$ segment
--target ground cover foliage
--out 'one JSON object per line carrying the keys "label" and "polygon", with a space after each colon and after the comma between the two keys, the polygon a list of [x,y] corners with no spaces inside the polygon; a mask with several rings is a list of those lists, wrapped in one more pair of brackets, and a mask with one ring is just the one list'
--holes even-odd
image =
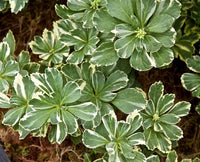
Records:
{"label": "ground cover foliage", "polygon": [[167,0],[126,0],[126,2],[119,0],[81,0],[53,1],[47,5],[45,1],[2,1],[0,5],[2,26],[0,30],[2,34],[0,46],[0,95],[1,119],[2,123],[0,140],[12,161],[111,161],[148,161],[166,161],[170,162],[181,161],[199,161],[200,139],[199,125],[200,121],[198,99],[200,95],[199,86],[199,47],[200,29],[199,12],[200,2],[196,0],[189,1]]}

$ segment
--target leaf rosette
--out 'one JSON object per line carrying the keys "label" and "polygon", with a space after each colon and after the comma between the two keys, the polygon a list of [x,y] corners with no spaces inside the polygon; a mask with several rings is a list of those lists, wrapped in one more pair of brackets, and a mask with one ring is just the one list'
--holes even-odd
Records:
{"label": "leaf rosette", "polygon": [[113,110],[113,105],[115,106],[123,112],[127,113],[127,114],[132,112],[135,110],[141,111],[145,107],[146,103],[145,97],[143,96],[141,92],[133,88],[129,88],[121,90],[127,86],[128,77],[123,71],[117,70],[111,70],[108,75],[104,74],[102,71],[98,70],[95,66],[85,62],[80,67],[76,65],[72,64],[66,64],[62,69],[63,74],[70,80],[75,80],[80,83],[84,82],[85,85],[83,89],[82,94],[79,101],[84,102],[91,102],[95,104],[99,111],[94,121],[88,122],[84,122],[84,128],[91,128],[95,127],[99,125],[101,121],[101,116],[105,115],[111,110]]}
{"label": "leaf rosette", "polygon": [[10,99],[8,97],[4,96],[5,98],[3,104],[5,104],[5,100],[7,105],[1,105],[2,108],[11,108],[12,106],[12,109],[7,112],[4,116],[3,121],[2,123],[6,125],[12,126],[15,129],[19,131],[20,137],[18,138],[22,139],[26,137],[30,131],[28,131],[22,128],[19,124],[20,121],[23,116],[27,113],[31,111],[32,111],[32,109],[29,104],[29,102],[33,97],[35,93],[35,86],[34,84],[28,76],[24,77],[20,74],[18,73],[14,80],[13,87],[14,85],[15,95],[12,95]]}
{"label": "leaf rosette", "polygon": [[145,71],[150,69],[153,67],[157,67],[157,68],[165,66],[171,63],[174,58],[173,51],[169,48],[174,45],[175,41],[175,37],[176,33],[172,26],[176,18],[178,18],[180,14],[180,3],[175,0],[172,1],[168,0],[163,1],[147,0],[135,0],[137,1],[127,0],[125,4],[124,1],[118,0],[107,0],[107,10],[110,15],[115,18],[121,21],[121,23],[116,25],[113,31],[116,35],[118,39],[115,41],[114,46],[116,51],[120,58],[130,58],[130,65],[135,69],[141,71]]}
{"label": "leaf rosette", "polygon": [[94,130],[92,130],[86,129],[83,134],[83,142],[86,147],[94,149],[101,148],[101,150],[104,150],[106,156],[107,154],[109,158],[105,161],[111,162],[115,161],[119,162],[130,161],[137,162],[141,162],[145,161],[145,157],[142,153],[137,150],[138,149],[137,145],[143,145],[145,144],[144,137],[143,133],[136,131],[141,127],[142,123],[142,119],[140,115],[137,111],[135,111],[128,115],[126,121],[117,121],[117,118],[114,112],[115,111],[110,111],[110,113],[102,117],[102,124],[99,126]]}
{"label": "leaf rosette", "polygon": [[97,112],[96,107],[93,103],[89,102],[79,103],[81,104],[74,104],[81,96],[81,90],[77,83],[70,81],[65,83],[60,72],[56,69],[52,68],[47,68],[44,74],[39,73],[35,73],[31,74],[31,78],[34,83],[39,90],[43,93],[36,98],[32,99],[29,103],[33,111],[31,111],[24,116],[20,121],[20,126],[24,128],[25,130],[30,131],[34,131],[44,127],[49,124],[51,124],[50,129],[48,136],[49,141],[53,143],[57,142],[60,144],[66,138],[67,134],[72,134],[76,132],[78,128],[77,118],[88,121],[94,119]]}
{"label": "leaf rosette", "polygon": [[3,40],[3,42],[0,42],[0,92],[4,92],[6,93],[8,91],[10,83],[11,85],[13,84],[13,80],[15,76],[19,71],[19,67],[18,63],[14,60],[14,56],[13,58],[15,47],[15,40],[13,35],[11,31],[9,31],[6,36]]}
{"label": "leaf rosette", "polygon": [[157,149],[164,153],[166,153],[170,151],[172,147],[172,141],[176,141],[183,137],[183,133],[181,129],[177,126],[175,125],[180,121],[180,117],[186,116],[189,112],[191,104],[188,102],[184,102],[186,101],[179,102],[174,105],[175,94],[163,94],[164,88],[162,82],[156,82],[151,86],[148,94],[149,98],[148,103],[144,111],[142,111],[142,115],[144,122],[143,121],[143,126],[146,144],[147,148],[151,150]]}
{"label": "leaf rosette", "polygon": [[40,57],[42,60],[41,62],[48,65],[50,67],[52,62],[54,65],[59,64],[63,61],[63,58],[68,56],[69,51],[69,47],[64,44],[59,40],[58,41],[58,36],[53,32],[46,29],[43,32],[43,33],[42,37],[38,36],[36,36],[34,37],[34,41],[32,41],[29,43],[30,47],[31,48],[33,53],[39,55],[39,59]]}
{"label": "leaf rosette", "polygon": [[67,7],[63,5],[57,5],[56,7],[56,11],[58,15],[62,18],[69,18],[75,21],[82,22],[84,28],[90,28],[94,27],[93,19],[95,14],[102,8],[105,8],[106,6],[106,1],[104,0],[68,0],[67,3]]}

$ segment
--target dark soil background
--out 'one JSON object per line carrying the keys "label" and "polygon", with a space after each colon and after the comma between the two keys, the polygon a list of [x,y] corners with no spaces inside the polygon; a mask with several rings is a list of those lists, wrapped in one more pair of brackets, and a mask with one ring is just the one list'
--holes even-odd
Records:
{"label": "dark soil background", "polygon": [[[172,93],[176,94],[176,102],[181,101],[186,101],[191,102],[192,106],[189,116],[183,117],[179,125],[184,133],[184,139],[179,140],[178,147],[175,148],[179,157],[179,161],[184,158],[188,159],[196,157],[200,157],[200,115],[196,114],[195,108],[198,103],[198,99],[192,97],[191,93],[185,90],[181,85],[180,78],[182,74],[189,71],[184,62],[177,59],[175,59],[171,67],[166,69],[155,69],[145,72],[136,72],[136,80],[142,85],[142,89],[147,93],[150,85],[157,81],[161,80],[165,87],[165,93]],[[12,130],[12,128],[2,125],[1,122],[6,111],[5,109],[0,109],[0,144],[5,150],[8,156],[12,162],[35,162],[40,161],[57,162],[61,161],[66,162],[70,161],[75,162],[84,161],[83,156],[85,152],[90,152],[81,144],[74,144],[69,137],[60,145],[56,144],[50,144],[46,138],[35,138],[30,135],[20,142],[18,133]],[[41,35],[45,27],[50,30],[52,29],[53,21],[59,19],[55,12],[54,8],[55,4],[66,4],[66,0],[43,0],[39,2],[35,0],[30,0],[28,6],[21,12],[16,15],[9,12],[9,11],[4,14],[0,12],[0,42],[5,36],[10,28],[12,31],[16,40],[16,46],[15,57],[19,54],[21,50],[26,50],[30,52],[32,62],[38,60],[37,55],[33,55],[30,50],[28,44],[33,38],[36,35]]]}

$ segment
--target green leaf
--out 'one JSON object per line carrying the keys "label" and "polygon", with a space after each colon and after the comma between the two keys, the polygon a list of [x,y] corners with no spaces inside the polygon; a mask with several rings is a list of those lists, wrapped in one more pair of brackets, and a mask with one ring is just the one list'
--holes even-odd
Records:
{"label": "green leaf", "polygon": [[[144,154],[138,151],[136,151],[134,150],[132,154],[133,154],[134,160],[136,162],[145,162],[146,160],[146,158]],[[131,159],[127,162],[131,162],[133,160]]]}
{"label": "green leaf", "polygon": [[67,126],[62,122],[61,122],[57,124],[52,126],[52,127],[48,135],[48,138],[49,140],[52,144],[56,142],[59,144],[61,144],[65,139],[67,135]]}
{"label": "green leaf", "polygon": [[114,48],[114,44],[111,42],[107,42],[103,43],[98,47],[94,53],[93,55],[92,53],[92,58],[90,59],[90,63],[94,64],[98,66],[108,66],[113,64],[117,62],[119,58],[117,54],[117,53]]}
{"label": "green leaf", "polygon": [[19,106],[21,107],[14,108],[8,111],[4,116],[2,123],[6,125],[13,126],[18,123],[21,118],[23,115],[26,108],[25,106]]}
{"label": "green leaf", "polygon": [[146,160],[148,162],[160,162],[159,156],[157,155],[151,155],[153,156],[149,156]]}
{"label": "green leaf", "polygon": [[136,7],[135,10],[136,14],[139,19],[142,26],[144,26],[153,14],[156,8],[156,4],[154,0],[138,0],[134,3],[136,3]]}
{"label": "green leaf", "polygon": [[15,78],[14,83],[14,87],[15,91],[18,96],[27,100],[27,101],[31,99],[32,99],[32,97],[34,93],[35,89],[35,85],[34,84],[29,77],[23,77],[19,74],[17,74],[17,76]]}
{"label": "green leaf", "polygon": [[6,62],[4,70],[2,74],[1,75],[5,77],[9,76],[7,77],[9,77],[13,76],[19,72],[19,66],[17,62],[12,60],[8,60],[10,61]]}
{"label": "green leaf", "polygon": [[94,15],[93,22],[94,20],[94,24],[97,29],[102,32],[112,32],[110,31],[114,29],[116,25],[120,23],[120,21],[113,17],[109,15],[107,11],[103,8],[102,8],[98,10],[97,10]]}
{"label": "green leaf", "polygon": [[166,162],[173,162],[171,161],[175,162],[178,162],[178,158],[177,154],[175,150],[174,150],[170,152],[169,152],[167,156]]}
{"label": "green leaf", "polygon": [[180,16],[181,10],[181,4],[180,2],[176,0],[173,1],[167,0],[163,1],[161,1],[157,2],[157,7],[156,11],[154,15],[156,18],[159,15],[163,14],[167,14],[171,16],[176,19],[177,18]]}
{"label": "green leaf", "polygon": [[170,124],[171,125],[168,124],[160,123],[160,125],[162,128],[164,132],[164,134],[172,140],[178,140],[183,137],[183,132],[182,131],[178,126]]}
{"label": "green leaf", "polygon": [[3,42],[7,42],[10,48],[10,55],[13,56],[14,55],[15,47],[15,39],[13,34],[11,30],[9,30],[6,36],[3,40]]}
{"label": "green leaf", "polygon": [[131,135],[132,134],[139,129],[142,125],[143,120],[141,116],[136,109],[135,111],[131,113],[127,116],[126,121],[127,122],[131,125],[131,127],[128,133],[128,135]]}
{"label": "green leaf", "polygon": [[96,48],[96,44],[100,41],[99,40],[97,36],[98,32],[95,28],[89,29],[82,29],[78,28],[80,29],[75,29],[73,30],[69,33],[65,33],[61,35],[60,40],[65,44],[68,46],[74,46],[75,51],[72,53],[74,53],[72,58],[68,58],[70,61],[70,63],[79,63],[83,60],[83,56],[86,55],[92,54]]}
{"label": "green leaf", "polygon": [[20,69],[23,69],[25,65],[27,65],[30,61],[30,59],[29,52],[25,51],[21,51],[17,58],[17,61],[19,64]]}
{"label": "green leaf", "polygon": [[[59,36],[66,33],[68,34],[70,31],[75,29],[80,28],[80,24],[77,23],[69,19],[61,19],[57,21],[53,23],[54,30],[53,28],[54,34],[57,34],[55,35]],[[60,38],[59,39],[60,41]]]}
{"label": "green leaf", "polygon": [[49,97],[52,101],[52,102],[50,102],[48,101],[48,97],[47,96],[44,97],[46,98],[41,100],[39,99],[32,99],[29,103],[33,108],[34,109],[50,109],[55,107],[56,106],[52,103],[54,101],[52,100],[54,99]]}
{"label": "green leaf", "polygon": [[163,115],[157,120],[160,122],[168,124],[177,124],[180,120],[180,118],[174,114],[173,114],[168,113]]}
{"label": "green leaf", "polygon": [[56,69],[54,68],[49,68],[45,69],[46,78],[45,76],[45,78],[51,88],[51,90],[52,88],[54,92],[61,92],[63,87],[63,81],[61,73]]}
{"label": "green leaf", "polygon": [[55,7],[56,14],[61,18],[64,19],[68,19],[69,17],[70,16],[75,13],[72,11],[64,5],[60,5],[56,4]]}
{"label": "green leaf", "polygon": [[119,19],[120,20],[125,22],[129,24],[134,24],[135,22],[133,18],[134,14],[133,7],[133,2],[131,0],[127,0],[127,1],[125,4],[123,1],[115,0],[107,0],[107,9],[110,15]]}
{"label": "green leaf", "polygon": [[7,92],[9,88],[9,83],[4,79],[0,78],[0,92]]}
{"label": "green leaf", "polygon": [[116,143],[115,142],[111,142],[106,145],[106,149],[108,153],[109,157],[108,161],[110,162],[115,161],[120,161],[121,162],[121,159],[119,153],[118,147]]}
{"label": "green leaf", "polygon": [[20,140],[25,139],[23,138],[27,138],[26,137],[30,132],[24,129],[20,126],[19,127],[18,131],[20,136],[19,137]]}
{"label": "green leaf", "polygon": [[129,36],[132,36],[130,38],[134,36],[131,34],[134,34],[136,29],[136,27],[132,26],[129,24],[122,23],[117,25],[116,26],[114,31],[111,31],[116,34],[117,37],[122,38]]}
{"label": "green leaf", "polygon": [[89,121],[95,118],[95,117],[97,113],[97,109],[95,105],[93,103],[89,102],[85,102],[85,103],[77,105],[69,106],[67,107],[67,111],[68,111],[76,116],[81,119],[86,120],[84,121]]}
{"label": "green leaf", "polygon": [[119,121],[118,124],[116,131],[116,137],[118,138],[123,137],[127,135],[131,127],[131,125],[130,124],[125,122],[126,121]]}
{"label": "green leaf", "polygon": [[171,149],[171,142],[164,134],[159,132],[156,132],[151,128],[144,130],[144,134],[146,143],[146,145],[148,148],[148,149],[153,151],[156,148],[158,148],[161,152],[166,153],[170,151]]}
{"label": "green leaf", "polygon": [[167,30],[171,28],[174,21],[174,18],[171,16],[167,14],[162,14],[160,15],[159,15],[155,17],[152,18],[147,26],[147,31],[151,32],[160,33],[166,32]]}
{"label": "green leaf", "polygon": [[77,80],[81,78],[81,71],[79,67],[77,65],[73,64],[67,64],[62,67],[62,71],[69,81],[73,81]]}
{"label": "green leaf", "polygon": [[84,51],[82,48],[81,50],[75,51],[72,52],[69,56],[67,60],[68,63],[77,64],[81,63],[83,61],[84,57],[85,53],[84,55]]}
{"label": "green leaf", "polygon": [[152,52],[150,53],[156,52],[161,48],[162,44],[154,37],[150,35],[146,35],[144,39],[144,48],[145,48],[147,52]]}
{"label": "green leaf", "polygon": [[137,70],[140,71],[145,71],[149,70],[153,67],[153,63],[147,52],[144,49],[143,51],[139,52],[135,50],[132,55],[130,59],[130,63],[131,67],[132,67]]}
{"label": "green leaf", "polygon": [[73,82],[69,81],[71,82],[67,82],[63,88],[62,93],[62,102],[66,104],[75,102],[76,101],[80,98],[81,94],[81,90],[77,83]]}
{"label": "green leaf", "polygon": [[149,100],[150,98],[153,102],[156,108],[159,100],[163,95],[164,87],[161,81],[158,82],[154,82],[156,83],[152,84],[149,90],[148,96],[149,94]]}
{"label": "green leaf", "polygon": [[97,111],[97,114],[93,120],[89,121],[82,120],[81,123],[82,121],[82,125],[84,129],[93,129],[100,125],[101,121],[101,118],[103,114],[102,115],[100,111]]}
{"label": "green leaf", "polygon": [[9,108],[13,105],[10,104],[10,100],[9,97],[7,97],[4,93],[0,92],[0,107],[3,108]]}
{"label": "green leaf", "polygon": [[144,134],[140,132],[133,134],[127,138],[128,140],[128,144],[132,146],[137,145],[145,145],[145,141]]}
{"label": "green leaf", "polygon": [[6,42],[0,42],[0,61],[5,62],[3,61],[7,61],[6,60],[10,54],[10,48],[8,43]]}
{"label": "green leaf", "polygon": [[193,58],[188,58],[186,62],[188,68],[193,71],[199,73],[200,73],[200,65],[199,67],[200,60],[200,56],[196,55],[192,57],[194,58],[192,59]]}
{"label": "green leaf", "polygon": [[27,64],[23,67],[23,70],[26,70],[29,74],[36,73],[39,71],[40,65],[40,64],[33,62],[31,62]]}
{"label": "green leaf", "polygon": [[117,125],[117,118],[114,112],[115,111],[110,111],[109,114],[102,117],[102,121],[106,129],[109,134],[109,136],[114,137],[115,137],[117,128],[118,123]]}
{"label": "green leaf", "polygon": [[[195,96],[196,97],[200,97],[200,92],[199,94],[200,88],[200,76],[197,74],[189,73],[185,73],[181,76],[181,80],[183,87],[187,90],[192,91]],[[194,93],[197,92],[197,94]]]}
{"label": "green leaf", "polygon": [[180,117],[182,117],[188,115],[188,114],[190,110],[191,104],[189,102],[181,101],[183,102],[179,102],[175,104],[175,106],[167,113],[171,113],[176,115]]}
{"label": "green leaf", "polygon": [[[130,65],[129,64],[129,60],[127,59],[119,59],[117,62],[116,66],[115,67],[116,70],[124,71],[126,74],[130,74],[132,69]],[[135,77],[134,75],[133,77]]]}
{"label": "green leaf", "polygon": [[119,109],[123,112],[127,114],[128,114],[136,110],[140,111],[144,109],[146,105],[146,101],[144,96],[143,95],[140,91],[132,88],[128,88],[130,89],[124,89],[117,93],[117,97],[112,101],[112,105],[113,104]]}
{"label": "green leaf", "polygon": [[176,33],[174,29],[175,28],[170,28],[170,29],[163,33],[152,33],[151,35],[157,39],[164,47],[170,47],[174,46],[175,42],[175,39]]}
{"label": "green leaf", "polygon": [[10,5],[11,9],[11,12],[16,14],[23,9],[26,3],[28,3],[28,0],[9,0]]}
{"label": "green leaf", "polygon": [[192,57],[192,53],[193,55],[195,51],[195,49],[191,41],[182,39],[177,41],[176,42],[173,48],[172,48],[174,52],[176,58],[177,57],[179,56],[181,60],[186,61],[187,59]]}
{"label": "green leaf", "polygon": [[101,72],[97,72],[99,71],[95,72],[92,76],[92,85],[95,92],[95,94],[97,94],[102,91],[102,90],[104,87],[105,81],[105,77],[103,73]]}
{"label": "green leaf", "polygon": [[118,147],[120,147],[121,152],[125,158],[135,159],[134,158],[134,157],[132,153],[133,149],[129,144],[127,141],[128,140],[121,140]]}
{"label": "green leaf", "polygon": [[127,75],[123,72],[118,70],[116,71],[110,75],[107,79],[103,90],[106,91],[116,91],[120,89],[125,87],[127,85],[128,79]]}
{"label": "green leaf", "polygon": [[4,11],[7,7],[8,3],[7,1],[0,1],[0,11]]}
{"label": "green leaf", "polygon": [[74,11],[81,11],[90,7],[88,4],[89,1],[87,0],[68,0],[67,4],[70,9]]}
{"label": "green leaf", "polygon": [[162,96],[158,102],[157,106],[157,110],[159,114],[164,114],[165,113],[172,107],[174,103],[175,95],[173,94],[164,94],[166,95]]}
{"label": "green leaf", "polygon": [[151,53],[150,56],[154,63],[154,67],[159,67],[157,68],[162,67],[168,65],[173,61],[174,57],[173,51],[172,50],[168,48],[162,47],[160,50],[154,53]]}
{"label": "green leaf", "polygon": [[[37,137],[46,137],[46,136],[48,129],[49,123],[44,124],[41,128],[40,128],[31,132],[32,136]],[[20,125],[20,129],[24,129],[21,127]],[[23,133],[25,133],[24,131]]]}
{"label": "green leaf", "polygon": [[90,9],[88,9],[84,12],[83,16],[84,15],[82,20],[83,24],[83,27],[86,28],[92,28],[93,26],[93,18],[95,13],[95,9],[94,11],[91,7]]}
{"label": "green leaf", "polygon": [[117,52],[120,58],[127,58],[131,56],[134,51],[135,47],[135,44],[137,40],[137,38],[132,35],[126,37],[124,37],[117,40],[114,45],[115,45],[115,49]]}
{"label": "green leaf", "polygon": [[61,110],[62,114],[62,119],[65,124],[67,127],[68,133],[71,134],[75,133],[76,132],[78,128],[78,124],[75,118],[71,113],[64,110]]}
{"label": "green leaf", "polygon": [[106,145],[108,141],[104,137],[93,131],[89,130],[85,130],[83,134],[83,142],[86,147],[91,148],[95,148]]}
{"label": "green leaf", "polygon": [[38,129],[44,124],[46,123],[50,116],[50,114],[56,109],[44,109],[42,110],[42,109],[40,110],[32,111],[24,115],[22,119],[20,121],[20,125],[25,129],[31,131]]}
{"label": "green leaf", "polygon": [[61,121],[62,123],[61,117],[61,113],[60,109],[55,109],[50,115],[50,121],[52,125],[56,125],[60,123]]}
{"label": "green leaf", "polygon": [[197,113],[200,115],[200,104],[198,104],[196,108]]}

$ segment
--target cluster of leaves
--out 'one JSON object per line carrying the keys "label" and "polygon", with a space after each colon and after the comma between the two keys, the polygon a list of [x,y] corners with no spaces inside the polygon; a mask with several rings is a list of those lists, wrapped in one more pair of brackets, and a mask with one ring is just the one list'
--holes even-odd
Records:
{"label": "cluster of leaves", "polygon": [[[199,98],[200,98],[200,74],[199,76],[200,70],[199,64],[200,62],[200,56],[198,55],[194,55],[196,56],[192,56],[194,57],[192,58],[187,59],[186,63],[188,68],[192,71],[196,73],[184,73],[181,77],[181,81],[183,86],[186,90],[191,91],[193,96]],[[197,111],[200,115],[200,103],[196,108]]]}
{"label": "cluster of leaves", "polygon": [[192,56],[195,52],[195,48],[194,46],[200,39],[200,18],[199,20],[200,15],[199,8],[200,8],[200,4],[199,0],[181,0],[182,7],[181,11],[181,15],[176,21],[174,24],[174,28],[175,28],[177,33],[176,42],[172,49],[173,49],[176,58],[179,57],[182,61],[187,62],[185,61],[189,58],[192,58]]}
{"label": "cluster of leaves", "polygon": [[115,64],[120,59],[129,59],[130,66],[140,71],[145,71],[155,67],[159,68],[168,65],[173,61],[174,57],[173,51],[170,48],[174,45],[175,41],[176,32],[172,26],[175,21],[180,15],[181,4],[177,1],[172,1],[168,0],[162,1],[149,0],[151,1],[139,0],[135,1],[129,0],[125,3],[118,0],[93,0],[69,0],[66,5],[56,5],[56,12],[62,19],[54,23],[54,27],[53,32],[45,30],[42,37],[36,36],[34,40],[29,44],[34,53],[39,55],[42,60],[48,64],[60,64],[62,61],[77,64],[81,63],[87,59],[92,64],[99,66],[107,66]]}
{"label": "cluster of leaves", "polygon": [[[187,60],[188,67],[195,72],[200,72],[198,65],[200,57],[191,58],[193,51],[186,55],[178,49],[189,51],[184,43],[190,42],[191,47],[200,38],[192,37],[192,42],[186,38],[195,34],[192,32],[181,37],[181,29],[188,18],[184,14],[189,8],[181,8],[181,4],[178,0],[76,0],[68,0],[67,5],[55,5],[56,13],[61,19],[53,23],[53,31],[44,29],[42,36],[35,36],[33,41],[29,43],[31,49],[34,54],[38,55],[41,60],[39,64],[30,61],[29,52],[23,51],[14,59],[15,40],[11,30],[0,44],[0,107],[6,109],[10,108],[4,117],[3,124],[11,126],[20,133],[20,139],[24,139],[29,133],[37,137],[48,137],[50,142],[61,144],[68,135],[75,137],[80,136],[85,146],[103,154],[103,157],[95,161],[140,162],[145,161],[149,162],[160,161],[158,156],[153,153],[160,153],[167,156],[166,161],[177,161],[176,151],[172,151],[174,143],[183,137],[183,132],[176,124],[190,112],[190,103],[183,101],[174,104],[175,94],[164,94],[164,87],[161,81],[152,84],[147,95],[138,87],[134,77],[134,70],[147,71],[154,67],[159,68],[164,67],[172,63],[173,59],[178,56],[183,60]],[[199,75],[188,73],[182,75],[182,83],[185,88],[192,91],[195,96],[200,97],[200,90]],[[0,10],[10,2],[11,6],[11,11],[17,13],[27,1],[12,1],[1,1]],[[200,3],[192,0],[193,6],[191,11],[192,19],[199,23],[195,5]],[[116,110],[128,115],[126,120],[117,120]],[[186,2],[182,0],[182,4],[186,7]]]}
{"label": "cluster of leaves", "polygon": [[0,10],[1,12],[5,12],[10,8],[11,8],[11,12],[16,14],[20,11],[26,6],[24,5],[30,1],[28,0],[1,0],[0,3]]}

